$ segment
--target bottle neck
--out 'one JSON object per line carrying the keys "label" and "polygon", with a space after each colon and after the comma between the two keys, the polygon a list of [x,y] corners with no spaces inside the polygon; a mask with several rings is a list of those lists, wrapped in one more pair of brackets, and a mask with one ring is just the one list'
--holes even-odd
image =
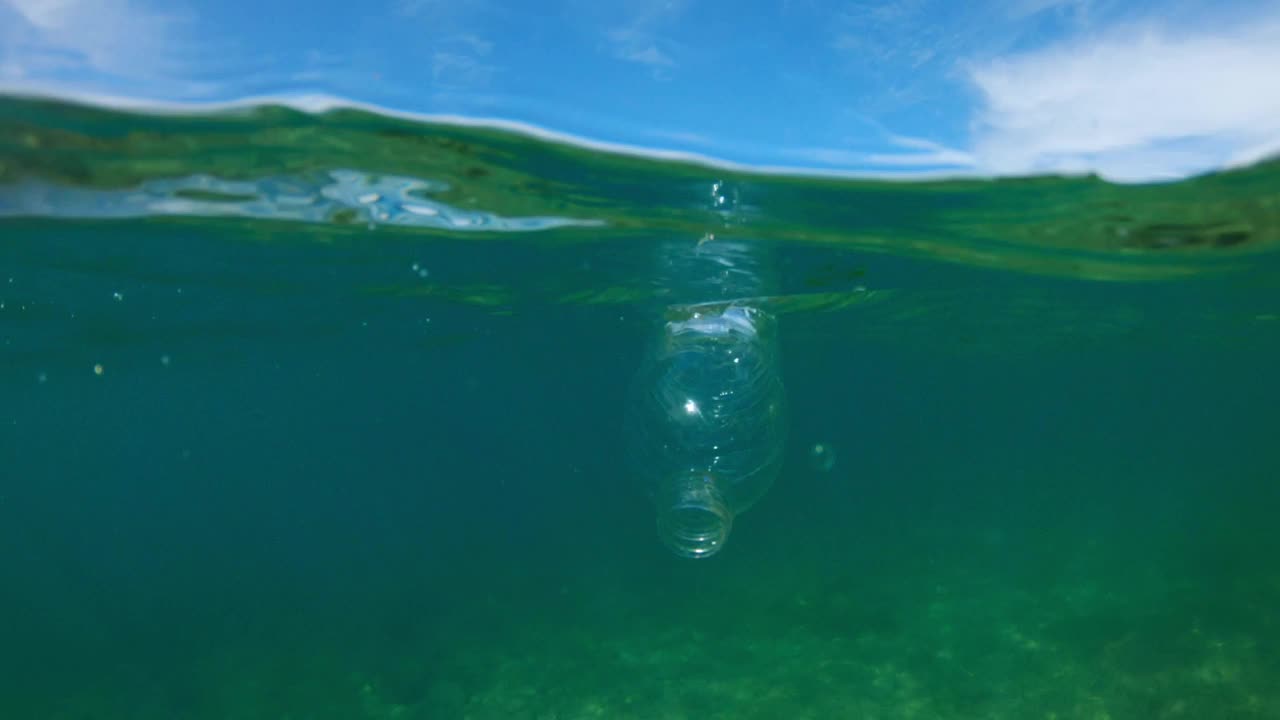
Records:
{"label": "bottle neck", "polygon": [[691,558],[710,557],[722,548],[732,527],[733,513],[726,502],[712,474],[695,472],[684,476],[658,498],[658,532],[664,543],[676,554]]}
{"label": "bottle neck", "polygon": [[684,239],[666,243],[659,249],[657,279],[660,287],[659,295],[667,304],[678,305],[721,302],[762,296],[770,293],[770,287],[766,248],[756,243],[723,239],[706,242]]}

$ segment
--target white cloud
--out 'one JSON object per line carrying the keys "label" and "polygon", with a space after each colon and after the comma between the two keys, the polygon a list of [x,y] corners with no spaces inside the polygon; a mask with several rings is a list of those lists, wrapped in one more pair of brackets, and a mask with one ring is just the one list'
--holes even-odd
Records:
{"label": "white cloud", "polygon": [[1280,126],[1280,14],[1234,30],[1172,32],[1153,26],[1119,28],[1107,34],[969,66],[969,76],[981,95],[982,106],[976,118],[972,151],[980,171],[1002,174],[1094,171],[1117,180],[1167,179],[1209,170],[1227,163],[1254,160],[1278,145]]}
{"label": "white cloud", "polygon": [[898,153],[871,153],[866,156],[866,162],[872,165],[906,167],[936,167],[968,168],[973,166],[975,161],[970,153],[947,147],[937,143],[924,139],[893,135],[889,139],[891,143],[910,151]]}
{"label": "white cloud", "polygon": [[673,67],[677,64],[669,55],[658,48],[655,39],[651,33],[635,28],[623,28],[608,32],[607,36],[611,42],[613,55],[619,59],[648,66],[656,70]]}
{"label": "white cloud", "polygon": [[489,62],[496,43],[488,36],[483,36],[477,31],[485,27],[502,12],[501,7],[488,0],[402,0],[394,6],[400,14],[411,20],[420,36],[420,46],[429,50],[431,77],[437,90],[481,89],[487,87],[501,68]]}
{"label": "white cloud", "polygon": [[457,33],[439,39],[436,44],[440,49],[434,52],[431,59],[432,79],[437,87],[475,89],[487,86],[498,69],[486,61],[494,46],[492,42],[471,33]]}
{"label": "white cloud", "polygon": [[665,78],[678,64],[674,56],[678,47],[663,31],[677,25],[687,6],[686,0],[628,0],[610,8],[607,18],[601,18],[599,22],[605,27],[614,26],[604,34],[608,41],[607,50],[614,58],[648,67],[656,78]]}
{"label": "white cloud", "polygon": [[619,56],[623,59],[634,62],[655,67],[671,67],[675,65],[673,60],[654,45],[649,45],[642,49],[629,52],[624,52]]}
{"label": "white cloud", "polygon": [[667,141],[671,141],[687,145],[701,145],[705,146],[711,144],[712,139],[705,134],[689,131],[652,128],[647,132],[652,137]]}
{"label": "white cloud", "polygon": [[0,0],[0,10],[7,21],[0,37],[0,62],[9,78],[37,76],[52,71],[80,70],[128,78],[155,78],[173,70],[180,62],[183,34],[178,31],[187,18],[177,13],[156,11],[131,0]]}
{"label": "white cloud", "polygon": [[1090,11],[1093,0],[1011,0],[1006,9],[1007,14],[1014,19],[1021,20],[1031,16],[1047,12],[1055,12],[1068,14],[1081,17],[1087,16]]}
{"label": "white cloud", "polygon": [[495,68],[471,54],[440,51],[432,54],[431,70],[432,80],[437,86],[449,88],[475,88],[487,85],[492,78]]}
{"label": "white cloud", "polygon": [[472,33],[462,33],[454,37],[455,42],[467,47],[471,53],[477,56],[487,56],[492,50],[494,46],[493,42]]}
{"label": "white cloud", "polygon": [[870,152],[846,149],[828,148],[790,148],[787,153],[790,157],[805,163],[816,163],[831,167],[875,168],[879,171],[901,174],[915,174],[922,171],[926,174],[947,173],[954,174],[970,170],[974,167],[974,159],[969,153],[951,148],[923,139],[891,135],[887,138],[892,145],[903,148],[903,152]]}

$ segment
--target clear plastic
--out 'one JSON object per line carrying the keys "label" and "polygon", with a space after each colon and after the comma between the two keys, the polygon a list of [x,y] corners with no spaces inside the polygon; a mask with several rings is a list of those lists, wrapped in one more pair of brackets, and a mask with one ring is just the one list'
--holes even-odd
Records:
{"label": "clear plastic", "polygon": [[[786,425],[784,415],[785,392],[780,378],[775,319],[749,298],[668,307],[660,334],[651,347],[637,377],[629,406],[628,438],[631,470],[644,483],[656,506],[659,537],[677,554],[688,557],[708,557],[723,548],[736,516],[754,504],[770,487],[781,465]],[[701,263],[715,258],[700,254],[689,256],[688,269],[696,271]],[[744,269],[740,263],[728,270],[736,280]],[[732,246],[730,256],[741,258],[741,246]]]}

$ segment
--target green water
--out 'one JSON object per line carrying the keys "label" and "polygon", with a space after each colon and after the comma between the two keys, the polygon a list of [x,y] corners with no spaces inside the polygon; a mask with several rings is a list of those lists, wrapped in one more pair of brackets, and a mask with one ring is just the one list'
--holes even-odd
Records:
{"label": "green water", "polygon": [[[315,116],[272,107],[219,116],[144,116],[8,98],[0,103],[0,718],[383,719],[1280,718],[1280,375],[1280,165],[1268,164],[1161,186],[1116,186],[1088,178],[898,183],[772,176],[602,153],[483,128],[442,127],[347,111]],[[755,243],[771,258],[777,291],[761,301],[777,315],[790,422],[783,472],[715,558],[674,558],[655,537],[653,509],[623,461],[626,392],[668,304],[682,294],[655,279],[659,246],[729,241]],[[817,444],[835,452],[829,468],[811,454]]]}

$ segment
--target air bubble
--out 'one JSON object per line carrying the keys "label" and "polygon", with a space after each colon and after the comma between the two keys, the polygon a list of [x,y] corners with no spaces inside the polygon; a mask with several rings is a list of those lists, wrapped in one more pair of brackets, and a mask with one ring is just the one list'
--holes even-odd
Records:
{"label": "air bubble", "polygon": [[820,442],[813,445],[809,453],[809,462],[812,469],[818,472],[824,473],[828,472],[834,467],[836,460],[836,454],[834,448],[829,444]]}
{"label": "air bubble", "polygon": [[112,296],[115,301],[119,302],[123,300],[123,294],[117,291],[113,292]]}
{"label": "air bubble", "polygon": [[712,183],[710,194],[710,210],[725,216],[730,216],[735,212],[738,201],[738,193],[737,188],[721,180]]}

